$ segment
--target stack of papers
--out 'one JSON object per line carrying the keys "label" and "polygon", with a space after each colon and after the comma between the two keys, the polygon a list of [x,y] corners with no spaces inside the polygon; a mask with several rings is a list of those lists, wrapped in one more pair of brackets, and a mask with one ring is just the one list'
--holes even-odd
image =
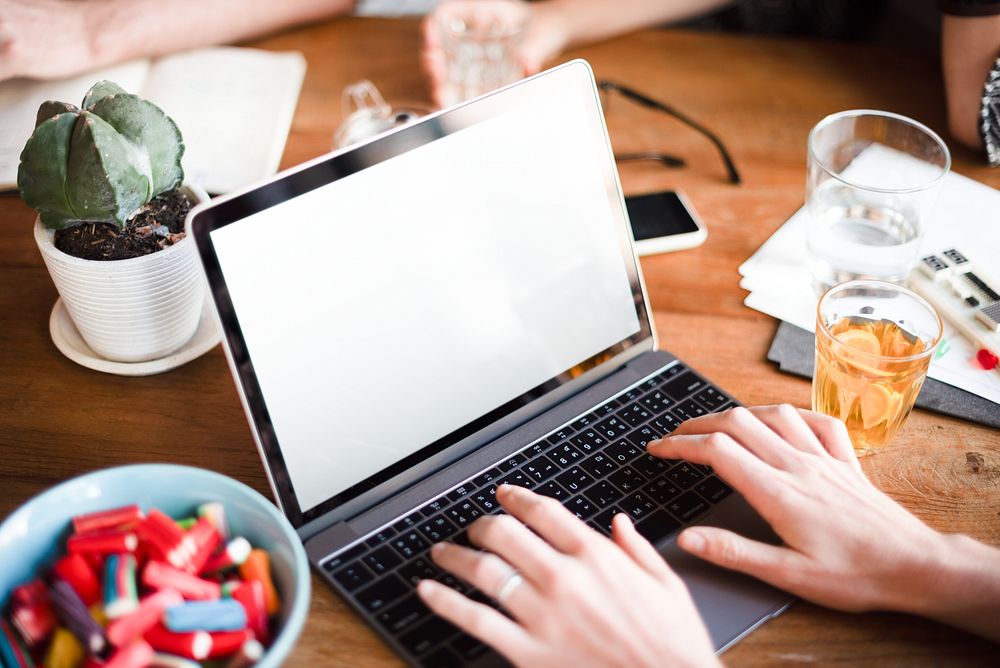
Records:
{"label": "stack of papers", "polygon": [[[803,208],[798,211],[761,246],[739,269],[742,279],[739,285],[750,293],[745,300],[746,306],[814,332],[817,300],[806,263],[805,227],[809,213]],[[928,229],[920,250],[922,256],[955,246],[981,267],[1000,267],[1000,192],[994,189],[957,174],[949,173],[943,180],[936,205],[928,220]],[[976,361],[974,347],[946,324],[942,342],[929,370],[930,377],[1000,404],[1000,372],[983,370]],[[861,153],[848,168],[848,176],[860,180],[873,171],[906,168],[907,156],[878,145],[873,145]]]}
{"label": "stack of papers", "polygon": [[9,80],[0,85],[0,189],[15,189],[20,152],[33,130],[38,106],[48,99],[79,105],[92,84],[108,79],[160,106],[178,124],[186,145],[183,160],[186,181],[199,184],[213,194],[232,192],[276,173],[282,155],[306,68],[305,59],[297,52],[278,53],[235,47],[216,47],[185,52],[153,60],[138,60],[59,81]]}

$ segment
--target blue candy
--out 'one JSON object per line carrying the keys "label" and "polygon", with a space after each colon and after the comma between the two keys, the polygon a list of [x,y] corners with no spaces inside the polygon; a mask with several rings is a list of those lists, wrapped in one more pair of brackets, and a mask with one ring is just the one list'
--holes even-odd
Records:
{"label": "blue candy", "polygon": [[223,599],[215,601],[193,601],[167,608],[165,612],[164,622],[166,627],[173,632],[182,632],[205,631],[209,632],[242,630],[247,626],[247,620],[245,610],[239,602],[231,599]]}

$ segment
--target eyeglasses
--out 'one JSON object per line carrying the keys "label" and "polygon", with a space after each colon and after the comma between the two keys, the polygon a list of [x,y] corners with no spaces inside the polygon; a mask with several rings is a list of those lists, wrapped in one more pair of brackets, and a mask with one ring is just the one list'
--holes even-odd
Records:
{"label": "eyeglasses", "polygon": [[[607,80],[600,80],[597,84],[600,91],[605,92],[616,92],[638,104],[670,115],[703,135],[715,145],[719,152],[727,170],[729,181],[736,186],[741,183],[741,178],[729,153],[720,139],[711,131],[691,118],[671,107],[623,85]],[[656,160],[669,167],[684,167],[684,161],[677,157],[655,152],[642,152],[615,156],[619,160]]]}

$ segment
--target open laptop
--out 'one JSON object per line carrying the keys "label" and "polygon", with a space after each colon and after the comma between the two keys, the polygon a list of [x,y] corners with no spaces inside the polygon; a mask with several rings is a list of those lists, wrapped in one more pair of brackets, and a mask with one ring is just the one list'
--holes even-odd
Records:
{"label": "open laptop", "polygon": [[415,596],[415,582],[435,577],[490,605],[495,602],[435,567],[426,551],[438,539],[467,543],[466,528],[477,516],[498,511],[493,491],[504,480],[559,499],[583,520],[606,535],[613,512],[626,511],[687,583],[720,651],[787,606],[790,595],[686,556],[673,540],[680,526],[704,522],[774,541],[767,525],[708,467],[655,459],[645,453],[645,443],[673,430],[682,420],[733,405],[726,394],[657,345],[599,99],[590,66],[577,60],[372,140],[282,173],[265,184],[198,206],[188,218],[225,334],[226,352],[277,503],[303,539],[311,562],[321,576],[409,663],[423,666],[502,665],[501,657],[427,611]]}

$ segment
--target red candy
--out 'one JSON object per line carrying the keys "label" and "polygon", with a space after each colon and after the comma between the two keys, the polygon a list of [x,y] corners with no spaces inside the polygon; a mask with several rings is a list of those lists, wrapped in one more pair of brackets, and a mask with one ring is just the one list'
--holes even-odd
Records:
{"label": "red candy", "polygon": [[39,579],[13,589],[12,598],[11,622],[24,639],[30,648],[44,642],[55,629],[57,622],[45,584]]}
{"label": "red candy", "polygon": [[88,563],[86,559],[79,554],[71,554],[56,562],[53,569],[57,575],[70,584],[87,606],[94,605],[100,598],[100,583],[95,572]]}
{"label": "red candy", "polygon": [[143,518],[143,513],[137,504],[113,509],[95,512],[77,516],[72,519],[74,532],[79,534],[104,530],[122,530],[135,527]]}
{"label": "red candy", "polygon": [[982,368],[985,370],[991,370],[997,367],[998,363],[1000,363],[1000,358],[987,349],[983,348],[977,352],[977,360]]}
{"label": "red candy", "polygon": [[145,586],[155,589],[173,589],[180,593],[186,600],[212,600],[219,599],[221,595],[221,588],[218,583],[208,581],[186,572],[156,561],[150,561],[143,571],[142,582]]}
{"label": "red candy", "polygon": [[[238,536],[227,545],[207,514],[185,528],[156,508],[144,513],[138,504],[79,515],[72,518],[73,534],[66,540],[66,554],[38,578],[12,589],[6,618],[0,615],[0,645],[10,645],[16,668],[34,665],[30,661],[46,656],[54,638],[61,638],[65,628],[80,640],[86,655],[82,661],[77,660],[77,668],[140,668],[155,663],[156,652],[196,661],[223,660],[217,665],[251,666],[260,658],[272,637],[270,619],[280,603],[271,579],[269,555]],[[246,611],[246,628],[237,631],[173,633],[163,623],[166,609],[179,605],[213,605],[193,602],[219,600],[224,592]],[[131,606],[111,609],[126,598]],[[224,602],[227,610],[239,612],[234,603]],[[127,567],[115,568],[116,560],[127,560]],[[217,623],[216,627],[238,628]],[[223,508],[210,516],[221,516]]]}
{"label": "red candy", "polygon": [[247,624],[260,642],[267,644],[270,640],[268,617],[263,583],[257,580],[249,580],[239,584],[231,590],[230,596],[244,607],[247,617]]}

